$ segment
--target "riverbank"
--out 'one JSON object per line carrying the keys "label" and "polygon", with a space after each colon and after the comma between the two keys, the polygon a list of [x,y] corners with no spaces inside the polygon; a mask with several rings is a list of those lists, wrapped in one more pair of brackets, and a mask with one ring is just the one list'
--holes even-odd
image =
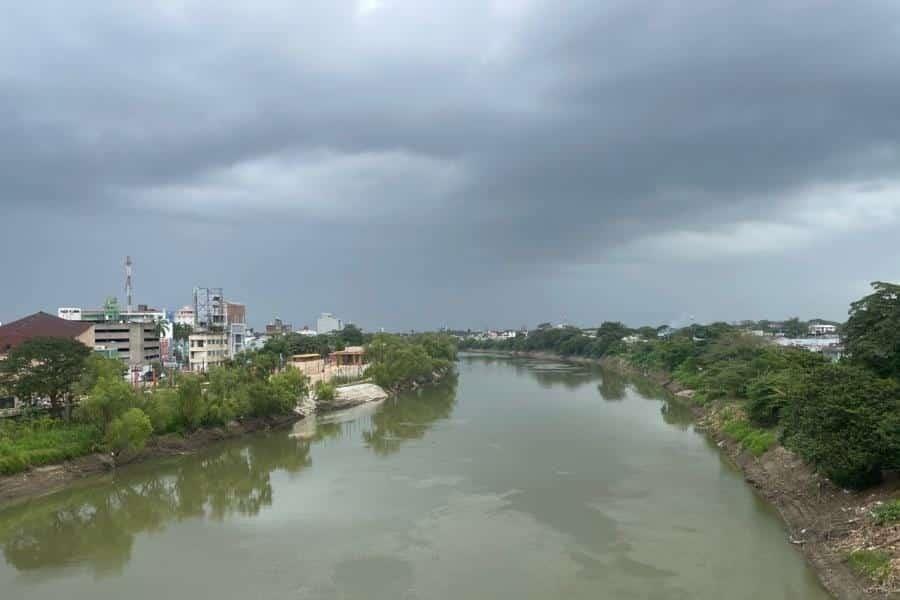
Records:
{"label": "riverbank", "polygon": [[[385,390],[369,381],[339,386],[334,400],[327,403],[304,402],[292,413],[271,417],[251,418],[231,422],[227,426],[198,429],[185,435],[169,434],[151,437],[143,449],[124,460],[117,460],[109,453],[92,453],[60,463],[37,467],[12,475],[0,476],[0,509],[28,500],[48,495],[91,478],[112,472],[117,469],[154,459],[195,453],[215,443],[262,431],[285,429],[316,412],[325,413],[348,409],[365,404],[382,401],[407,389],[414,389],[425,384],[413,381],[394,389]],[[433,382],[441,381],[451,370],[436,373]]]}
{"label": "riverbank", "polygon": [[881,584],[862,578],[850,569],[846,558],[852,550],[873,548],[892,553],[894,573],[900,571],[900,532],[897,527],[878,527],[871,521],[870,512],[880,503],[900,495],[900,481],[896,480],[862,492],[853,493],[840,488],[816,473],[794,453],[777,444],[758,457],[725,435],[724,414],[730,403],[718,402],[703,406],[690,402],[691,390],[686,390],[667,373],[638,369],[618,357],[590,358],[568,358],[545,352],[523,352],[471,351],[476,353],[495,354],[600,365],[625,375],[647,378],[669,391],[673,400],[690,407],[697,420],[698,426],[706,432],[718,447],[743,474],[745,479],[761,497],[774,507],[787,527],[787,540],[802,552],[826,589],[839,600],[881,600],[899,598],[896,577]]}

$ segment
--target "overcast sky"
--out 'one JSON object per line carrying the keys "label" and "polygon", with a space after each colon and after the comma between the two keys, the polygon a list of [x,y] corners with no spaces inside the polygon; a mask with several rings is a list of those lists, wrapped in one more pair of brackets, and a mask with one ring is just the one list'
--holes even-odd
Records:
{"label": "overcast sky", "polygon": [[635,324],[800,316],[845,319],[848,303],[866,293],[870,280],[900,281],[900,2],[884,1],[435,0],[39,1],[8,5],[0,23],[0,322],[64,305],[96,307],[109,295],[123,296],[123,257],[134,258],[136,301],[173,309],[189,302],[193,286],[223,287],[228,298],[247,303],[250,323],[259,326],[277,315],[301,327],[326,310],[371,329],[532,325],[547,320],[593,325],[608,319]]}

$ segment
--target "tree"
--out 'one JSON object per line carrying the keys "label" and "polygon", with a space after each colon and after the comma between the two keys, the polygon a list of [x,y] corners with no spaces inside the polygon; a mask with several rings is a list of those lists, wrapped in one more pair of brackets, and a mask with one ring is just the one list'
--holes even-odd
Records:
{"label": "tree", "polygon": [[871,284],[874,292],[851,304],[848,321],[844,329],[844,340],[852,362],[870,369],[882,376],[900,377],[900,285],[876,281]]}
{"label": "tree", "polygon": [[895,468],[900,461],[900,388],[894,380],[879,378],[867,370],[852,365],[836,364],[824,364],[811,370],[801,383],[792,386],[787,391],[787,400],[781,408],[785,443],[813,464],[827,476],[840,485],[855,488],[861,488],[879,482],[883,469]]}
{"label": "tree", "polygon": [[153,430],[149,417],[140,408],[132,408],[112,421],[108,427],[105,440],[108,448],[117,454],[127,451],[132,453],[142,449]]}
{"label": "tree", "polygon": [[177,341],[187,341],[189,337],[193,332],[193,328],[189,325],[181,323],[175,323],[173,326],[173,338]]}
{"label": "tree", "polygon": [[67,420],[70,414],[72,391],[82,373],[91,350],[83,344],[73,339],[47,337],[28,340],[10,351],[6,361],[2,363],[3,378],[10,391],[21,400],[32,404],[38,399],[49,398],[53,412],[58,415],[64,411]]}
{"label": "tree", "polygon": [[339,335],[345,346],[358,346],[363,344],[363,333],[361,329],[355,325],[351,324],[347,324],[341,331]]}
{"label": "tree", "polygon": [[122,377],[114,377],[104,376],[97,380],[94,386],[90,389],[89,394],[80,404],[77,415],[79,419],[96,425],[103,432],[110,424],[114,420],[129,409],[137,406],[137,397],[131,386]]}

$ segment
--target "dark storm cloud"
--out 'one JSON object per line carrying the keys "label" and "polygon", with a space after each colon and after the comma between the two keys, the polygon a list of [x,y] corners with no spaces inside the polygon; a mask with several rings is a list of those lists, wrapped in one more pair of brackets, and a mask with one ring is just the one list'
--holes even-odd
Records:
{"label": "dark storm cloud", "polygon": [[[894,234],[900,226],[900,148],[899,9],[894,2],[548,2],[536,0],[441,2],[367,0],[359,2],[152,2],[130,5],[91,2],[17,5],[0,25],[0,174],[4,220],[14,224],[3,245],[9,250],[29,243],[35,230],[78,229],[101,240],[35,249],[29,261],[3,264],[20,291],[0,304],[7,319],[36,304],[96,303],[117,280],[111,256],[129,253],[168,262],[149,271],[156,302],[182,303],[191,286],[213,278],[258,309],[259,321],[273,313],[307,315],[332,307],[373,326],[426,325],[445,320],[474,325],[487,318],[526,321],[549,317],[649,319],[684,309],[729,318],[723,302],[672,295],[670,310],[634,300],[680,284],[671,278],[746,270],[728,289],[778,289],[758,310],[802,312],[810,297],[793,278],[759,266],[788,257],[825,269],[818,246],[836,243],[852,250],[863,236]],[[831,261],[836,284],[816,310],[839,311],[868,278],[899,276]],[[53,276],[65,258],[112,272],[63,289],[34,283],[35,266]],[[614,297],[584,284],[592,278],[620,288]],[[350,300],[363,285],[376,290],[363,300]],[[195,243],[198,229],[220,247]]]}

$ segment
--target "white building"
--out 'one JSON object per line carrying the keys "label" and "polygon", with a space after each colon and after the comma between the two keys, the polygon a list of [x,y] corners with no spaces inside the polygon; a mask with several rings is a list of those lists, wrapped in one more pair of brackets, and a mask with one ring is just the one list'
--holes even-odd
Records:
{"label": "white building", "polygon": [[82,309],[78,307],[58,307],[58,317],[67,320],[82,321]]}
{"label": "white building", "polygon": [[191,371],[206,371],[211,367],[218,366],[226,360],[228,352],[228,340],[226,334],[218,332],[200,332],[189,335],[189,365]]}
{"label": "white building", "polygon": [[194,326],[195,312],[193,306],[185,305],[174,313],[174,323],[182,325],[186,325],[192,327]]}
{"label": "white building", "polygon": [[810,335],[820,336],[823,335],[833,335],[837,333],[837,328],[835,325],[819,323],[813,323],[815,324],[810,324],[808,330]]}
{"label": "white building", "polygon": [[325,334],[336,331],[339,331],[343,329],[343,322],[333,314],[329,313],[323,313],[318,317],[316,330],[318,334]]}

